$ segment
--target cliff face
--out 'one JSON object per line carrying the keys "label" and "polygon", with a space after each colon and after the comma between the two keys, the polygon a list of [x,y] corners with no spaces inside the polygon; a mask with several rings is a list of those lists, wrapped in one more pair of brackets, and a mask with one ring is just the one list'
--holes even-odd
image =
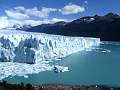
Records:
{"label": "cliff face", "polygon": [[93,46],[98,46],[100,43],[100,39],[98,38],[93,38],[75,37],[71,37],[56,35],[51,35],[39,33],[31,33],[20,31],[15,31],[1,30],[0,33],[0,61],[5,62],[14,62],[31,63],[40,63],[42,61],[48,60],[55,59],[67,56],[68,55],[85,49],[86,48],[91,48]]}
{"label": "cliff face", "polygon": [[33,27],[26,30],[26,31],[35,32],[40,32],[50,34],[64,35],[69,36],[77,36],[90,37],[94,37],[101,38],[101,40],[116,41],[120,41],[120,16],[116,14],[112,13],[110,13],[104,16],[97,16],[99,15],[85,17],[78,19],[68,23],[66,22],[60,22],[53,24],[46,24]]}

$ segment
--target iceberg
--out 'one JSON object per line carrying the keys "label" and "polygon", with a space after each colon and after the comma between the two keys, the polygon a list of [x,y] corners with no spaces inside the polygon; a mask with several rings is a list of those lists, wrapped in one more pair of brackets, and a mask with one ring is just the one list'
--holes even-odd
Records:
{"label": "iceberg", "polygon": [[40,33],[35,33],[22,31],[8,30],[0,30],[0,61],[3,62],[14,62],[25,63],[32,64],[41,63],[43,61],[47,60],[58,59],[79,51],[84,50],[87,48],[95,47],[100,45],[100,39],[98,38],[79,37],[62,36],[60,35],[52,35]]}
{"label": "iceberg", "polygon": [[59,73],[57,72],[62,72],[69,71],[68,68],[69,67],[65,67],[56,65],[57,66],[54,66],[53,70],[55,71],[53,72]]}

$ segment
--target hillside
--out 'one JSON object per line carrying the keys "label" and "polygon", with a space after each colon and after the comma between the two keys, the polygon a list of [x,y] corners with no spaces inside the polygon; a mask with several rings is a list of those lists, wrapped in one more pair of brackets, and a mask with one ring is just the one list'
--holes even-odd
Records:
{"label": "hillside", "polygon": [[94,37],[101,38],[101,40],[108,41],[120,41],[120,16],[116,14],[112,13],[108,13],[107,15],[102,16],[94,15],[96,16],[91,16],[83,17],[81,18],[68,23],[69,22],[59,22],[52,24],[44,24],[33,27],[26,30],[26,31],[33,32],[40,32],[50,34],[55,34],[69,36],[77,36],[90,37]]}

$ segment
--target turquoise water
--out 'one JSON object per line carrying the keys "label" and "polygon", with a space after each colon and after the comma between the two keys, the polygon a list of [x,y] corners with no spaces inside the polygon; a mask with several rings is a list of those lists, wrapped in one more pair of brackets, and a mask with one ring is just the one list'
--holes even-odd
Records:
{"label": "turquoise water", "polygon": [[68,66],[68,67],[70,71],[68,72],[60,73],[56,73],[52,71],[40,72],[42,73],[29,75],[28,74],[29,78],[20,77],[16,76],[11,78],[9,77],[4,80],[6,80],[11,83],[19,83],[21,82],[35,84],[42,84],[47,83],[51,84],[55,83],[60,84],[77,85],[92,85],[96,84],[105,85],[116,86],[120,86],[120,43],[116,42],[104,42],[104,44],[102,44],[98,47],[94,48],[91,50],[87,50],[70,55],[64,58],[60,61],[56,61],[55,63],[56,63],[63,66]]}

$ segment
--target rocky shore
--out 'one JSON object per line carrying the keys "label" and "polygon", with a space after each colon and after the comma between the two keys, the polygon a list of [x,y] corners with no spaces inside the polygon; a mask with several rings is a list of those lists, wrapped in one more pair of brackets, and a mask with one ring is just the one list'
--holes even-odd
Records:
{"label": "rocky shore", "polygon": [[9,84],[5,81],[1,81],[3,82],[0,82],[0,90],[120,90],[120,88],[111,87],[99,85],[84,86],[77,86],[63,85],[50,84],[38,85],[24,84],[25,83],[17,84]]}

